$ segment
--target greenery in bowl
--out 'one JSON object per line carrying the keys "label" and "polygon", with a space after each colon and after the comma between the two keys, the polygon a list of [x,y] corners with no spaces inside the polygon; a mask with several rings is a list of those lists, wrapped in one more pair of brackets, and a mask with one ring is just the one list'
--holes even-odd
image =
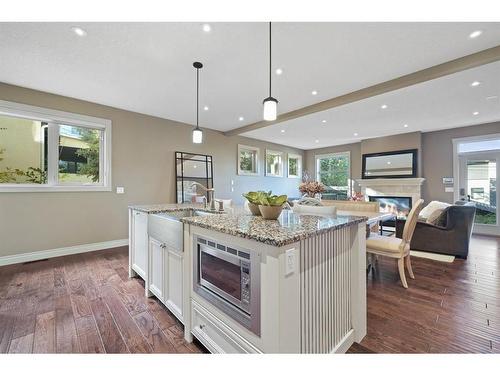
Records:
{"label": "greenery in bowl", "polygon": [[282,206],[288,199],[287,195],[273,195],[271,191],[267,192],[263,191],[251,192],[253,191],[243,194],[243,195],[250,203],[258,205],[271,206]]}

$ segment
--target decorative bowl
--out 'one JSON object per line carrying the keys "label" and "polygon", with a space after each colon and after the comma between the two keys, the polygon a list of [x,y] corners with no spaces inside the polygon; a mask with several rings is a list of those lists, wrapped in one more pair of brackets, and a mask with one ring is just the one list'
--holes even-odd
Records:
{"label": "decorative bowl", "polygon": [[256,216],[261,216],[261,213],[259,209],[259,205],[252,203],[248,202],[248,207],[252,214]]}
{"label": "decorative bowl", "polygon": [[280,206],[271,206],[259,205],[258,207],[263,218],[267,220],[276,220],[280,215],[284,207]]}

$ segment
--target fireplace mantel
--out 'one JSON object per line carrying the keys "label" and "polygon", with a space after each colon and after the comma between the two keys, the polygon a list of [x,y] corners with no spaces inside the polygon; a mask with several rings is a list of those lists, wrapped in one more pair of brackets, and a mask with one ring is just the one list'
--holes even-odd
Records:
{"label": "fireplace mantel", "polygon": [[421,186],[425,180],[425,178],[381,178],[377,179],[361,179],[355,180],[361,187],[382,186]]}
{"label": "fireplace mantel", "polygon": [[378,179],[360,179],[356,181],[361,186],[361,192],[367,201],[370,196],[388,196],[411,197],[413,203],[417,202],[421,197],[421,193],[422,185],[425,180],[424,178],[382,178]]}

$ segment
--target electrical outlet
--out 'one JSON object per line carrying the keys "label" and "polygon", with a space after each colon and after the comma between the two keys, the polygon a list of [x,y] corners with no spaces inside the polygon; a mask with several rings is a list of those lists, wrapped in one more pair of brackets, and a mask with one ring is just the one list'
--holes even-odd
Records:
{"label": "electrical outlet", "polygon": [[116,187],[116,193],[119,194],[124,194],[125,192],[125,191],[124,187]]}
{"label": "electrical outlet", "polygon": [[285,276],[291,274],[295,271],[295,249],[294,248],[287,250],[285,253]]}

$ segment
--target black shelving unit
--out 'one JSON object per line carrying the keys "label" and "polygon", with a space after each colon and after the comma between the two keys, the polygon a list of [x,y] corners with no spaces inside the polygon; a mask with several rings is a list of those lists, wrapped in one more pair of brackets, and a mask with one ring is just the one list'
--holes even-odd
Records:
{"label": "black shelving unit", "polygon": [[[197,182],[208,188],[213,188],[213,161],[212,156],[208,155],[176,151],[175,156],[176,184],[176,197],[177,203],[191,203],[191,200],[187,199],[185,193],[186,193],[185,188],[186,182]],[[187,163],[192,164],[194,168],[200,167],[200,170],[205,172],[197,176],[184,175]],[[206,194],[207,198],[208,200],[208,194]]]}

